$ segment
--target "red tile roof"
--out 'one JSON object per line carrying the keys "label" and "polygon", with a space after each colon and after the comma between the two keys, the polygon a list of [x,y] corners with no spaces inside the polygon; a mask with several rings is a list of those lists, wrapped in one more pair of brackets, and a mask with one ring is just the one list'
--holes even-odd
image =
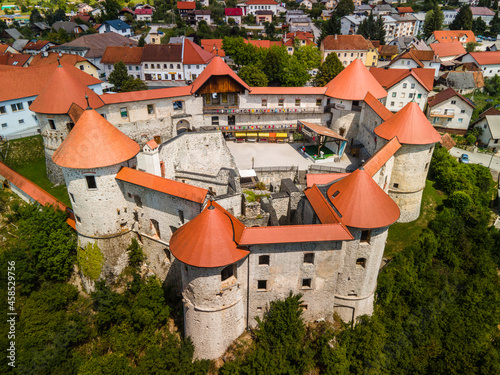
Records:
{"label": "red tile roof", "polygon": [[324,95],[326,91],[326,87],[251,87],[251,90],[250,94],[255,95],[315,95],[320,96]]}
{"label": "red tile roof", "polygon": [[[63,44],[64,47],[84,47],[89,49],[85,56],[88,58],[98,58],[102,57],[107,47],[112,46],[137,46],[137,42],[114,32],[100,34],[98,33],[81,36],[71,42]],[[95,25],[96,30],[100,25]]]}
{"label": "red tile roof", "polygon": [[182,10],[194,10],[196,7],[196,2],[194,1],[178,1],[177,4],[177,9]]}
{"label": "red tile roof", "polygon": [[462,44],[463,43],[457,42],[452,42],[450,43],[434,43],[430,44],[431,48],[438,57],[442,57],[457,56],[462,55],[467,53],[465,49]]}
{"label": "red tile roof", "polygon": [[379,45],[377,48],[380,56],[394,56],[398,54],[398,46],[396,45]]}
{"label": "red tile roof", "polygon": [[435,70],[427,68],[399,69],[390,69],[370,67],[370,72],[380,84],[386,89],[390,88],[402,80],[411,75],[428,91],[432,91],[434,83],[434,78]]}
{"label": "red tile roof", "polygon": [[393,115],[391,111],[384,106],[380,101],[375,98],[372,94],[368,92],[365,98],[363,99],[366,104],[384,121],[388,120],[392,115]]}
{"label": "red tile roof", "polygon": [[313,34],[309,32],[300,31],[296,31],[294,32],[289,32],[286,34],[286,38],[304,37],[308,39],[314,39],[314,35]]}
{"label": "red tile roof", "polygon": [[304,121],[300,120],[299,123],[313,132],[317,134],[332,138],[334,138],[340,140],[347,141],[346,139],[331,129],[324,126]]}
{"label": "red tile roof", "polygon": [[158,145],[154,139],[149,141],[146,144],[147,146],[153,150],[157,148],[158,146]]}
{"label": "red tile roof", "polygon": [[54,114],[67,114],[72,104],[75,103],[82,108],[87,108],[87,102],[85,96],[88,96],[91,108],[98,108],[103,107],[104,103],[99,96],[92,90],[77,80],[71,72],[72,69],[79,70],[72,66],[58,66],[44,88],[30,106],[30,110],[37,113]]}
{"label": "red tile roof", "polygon": [[169,44],[165,45],[159,44],[147,44],[143,47],[142,60],[144,62],[182,62],[182,44]]}
{"label": "red tile roof", "polygon": [[471,101],[455,91],[454,89],[450,87],[440,92],[436,95],[429,98],[428,100],[428,104],[431,108],[432,107],[442,102],[455,96],[459,97],[460,98],[473,108],[477,107],[471,102]]}
{"label": "red tile roof", "polygon": [[23,48],[23,50],[39,50],[43,49],[46,45],[50,43],[49,41],[43,40],[38,40],[36,41],[27,43]]}
{"label": "red tile roof", "polygon": [[184,39],[183,60],[183,64],[208,64],[215,56],[215,54],[207,51],[202,48],[188,39]]}
{"label": "red tile roof", "polygon": [[97,168],[109,166],[121,163],[134,157],[140,150],[139,145],[115,127],[94,110],[86,110],[80,117],[78,121],[62,143],[53,155],[52,160],[58,165],[65,168],[82,169]]}
{"label": "red tile roof", "polygon": [[135,11],[135,15],[151,15],[153,14],[153,10],[151,9],[147,9],[147,8],[145,9],[136,9]]}
{"label": "red tile roof", "polygon": [[[55,64],[50,65],[31,67],[20,68],[7,66],[0,68],[0,101],[29,97],[38,95],[48,83],[57,68]],[[101,81],[78,69],[73,66],[63,64],[71,75],[85,86],[97,84]]]}
{"label": "red tile roof", "polygon": [[210,202],[204,210],[197,216],[174,232],[169,242],[170,250],[177,260],[181,262],[192,266],[205,268],[218,267],[222,267],[236,262],[246,257],[250,253],[247,249],[240,246],[236,241],[241,235],[244,225],[237,219],[215,202]]}
{"label": "red tile roof", "polygon": [[48,205],[52,205],[57,208],[63,211],[65,211],[69,208],[53,196],[44,190],[34,183],[10,168],[6,165],[0,161],[0,175],[2,176],[30,197],[35,200],[43,206]]}
{"label": "red tile roof", "polygon": [[7,44],[0,44],[0,54],[6,53],[5,52],[8,48],[9,47],[11,46]]}
{"label": "red tile roof", "polygon": [[354,50],[360,50],[364,51],[367,50],[374,49],[374,47],[370,41],[365,39],[362,35],[338,35],[334,36],[329,34],[322,42],[325,51]]}
{"label": "red tile roof", "polygon": [[348,173],[334,173],[316,174],[312,174],[310,173],[306,175],[307,185],[307,187],[311,187],[316,184],[317,185],[324,185],[346,176],[350,174]]}
{"label": "red tile roof", "polygon": [[106,49],[101,59],[101,64],[114,64],[122,60],[124,64],[131,65],[140,65],[142,56],[143,49],[142,47],[116,46],[110,46],[106,48]]}
{"label": "red tile roof", "polygon": [[208,65],[203,71],[196,79],[191,86],[191,93],[194,94],[199,90],[210,77],[215,76],[229,76],[242,86],[245,90],[250,90],[250,87],[240,78],[236,74],[219,56],[215,56]]}
{"label": "red tile roof", "polygon": [[469,53],[479,65],[487,65],[500,64],[500,51],[484,51],[482,52],[473,52]]}
{"label": "red tile roof", "polygon": [[397,205],[378,185],[373,179],[368,172],[360,168],[346,177],[337,182],[333,183],[329,188],[327,192],[328,197],[334,208],[340,213],[342,222],[347,226],[352,227],[366,229],[380,228],[388,226],[397,221],[400,215],[400,211]]}
{"label": "red tile roof", "polygon": [[8,53],[6,54],[0,55],[0,65],[7,65],[21,67],[27,63],[28,61],[32,56],[33,55],[25,54],[16,54]]}
{"label": "red tile roof", "polygon": [[280,41],[260,40],[250,40],[244,39],[245,44],[250,44],[256,47],[257,48],[264,48],[268,49],[274,46],[282,46],[284,42]]}
{"label": "red tile roof", "polygon": [[381,148],[369,159],[364,163],[363,167],[372,177],[382,168],[401,146],[399,142],[396,137],[392,139]]}
{"label": "red tile roof", "polygon": [[47,56],[43,56],[42,54],[38,54],[34,56],[32,61],[30,62],[30,66],[40,66],[44,65],[55,64],[59,65],[59,62],[64,65],[66,64],[75,66],[79,62],[87,62],[92,65],[94,65],[84,57],[74,54],[68,54],[52,53],[52,52],[47,54]]}
{"label": "red tile roof", "polygon": [[390,62],[390,66],[396,62],[401,59],[411,59],[414,61],[423,69],[424,65],[422,61],[434,61],[435,59],[435,55],[434,51],[430,50],[410,50],[408,51],[403,53],[398,56],[393,60]]}
{"label": "red tile roof", "polygon": [[375,128],[374,133],[387,140],[397,137],[399,142],[402,144],[417,144],[421,145],[428,144],[432,144],[438,142],[440,138],[439,134],[430,123],[416,102],[410,102],[388,120]]}
{"label": "red tile roof", "polygon": [[479,115],[479,118],[484,118],[486,116],[496,115],[500,115],[500,110],[499,110],[495,108],[489,108],[489,109],[485,111]]}
{"label": "red tile roof", "polygon": [[[316,214],[318,218],[322,224],[332,224],[341,223],[341,220],[338,214],[328,202],[323,194],[319,189],[317,185],[312,185],[311,187],[304,190],[304,192],[308,200]],[[350,174],[345,174],[341,177],[338,173],[334,179],[329,181],[328,183],[341,179]]]}
{"label": "red tile roof", "polygon": [[246,3],[246,5],[278,5],[275,1],[271,0],[248,0]]}
{"label": "red tile roof", "polygon": [[226,57],[225,53],[222,48],[223,40],[221,39],[202,39],[201,41],[201,45],[203,49],[209,52],[211,52],[218,55],[222,57]]}
{"label": "red tile roof", "polygon": [[235,16],[243,16],[243,12],[242,8],[225,8],[225,16],[230,16],[228,17]]}
{"label": "red tile roof", "polygon": [[165,98],[169,98],[187,96],[191,96],[191,86],[180,86],[178,87],[173,87],[160,89],[139,91],[128,92],[109,94],[104,94],[100,96],[105,104],[114,104],[119,103],[141,101]]}
{"label": "red tile roof", "polygon": [[327,88],[326,95],[333,98],[348,100],[363,100],[369,91],[375,98],[379,99],[387,96],[387,93],[359,59],[356,59],[350,64],[330,82],[326,86]]}
{"label": "red tile roof", "polygon": [[460,38],[465,35],[466,37],[465,43],[472,42],[477,42],[474,33],[470,30],[437,30],[432,33],[437,42],[442,43],[446,43],[459,41],[459,37]]}
{"label": "red tile roof", "polygon": [[245,228],[239,242],[242,245],[267,244],[294,243],[352,240],[352,236],[344,225],[337,223],[336,224],[296,225],[257,227]]}
{"label": "red tile roof", "polygon": [[396,7],[397,11],[401,14],[408,13],[414,13],[414,10],[410,7]]}
{"label": "red tile roof", "polygon": [[166,194],[201,204],[203,204],[209,191],[206,189],[165,178],[131,168],[125,167],[120,170],[121,171],[117,174],[116,179]]}
{"label": "red tile roof", "polygon": [[448,151],[455,146],[456,146],[456,143],[448,133],[446,133],[440,138],[442,139],[438,142],[440,143],[442,147],[446,148]]}

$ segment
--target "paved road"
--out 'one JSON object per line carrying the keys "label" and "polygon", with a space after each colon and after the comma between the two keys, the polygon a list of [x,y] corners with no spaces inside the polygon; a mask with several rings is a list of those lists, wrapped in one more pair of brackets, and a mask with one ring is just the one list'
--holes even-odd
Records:
{"label": "paved road", "polygon": [[453,147],[450,151],[451,156],[460,157],[461,154],[465,154],[469,155],[469,159],[471,163],[480,164],[489,168],[495,171],[500,172],[500,157],[492,156],[490,155],[492,154],[475,153],[457,148]]}

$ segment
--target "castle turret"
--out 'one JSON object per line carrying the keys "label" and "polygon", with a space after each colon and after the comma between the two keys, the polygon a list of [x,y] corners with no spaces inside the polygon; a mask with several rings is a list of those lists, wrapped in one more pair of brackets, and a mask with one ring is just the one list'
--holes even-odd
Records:
{"label": "castle turret", "polygon": [[101,81],[87,74],[72,66],[65,66],[59,65],[54,71],[47,84],[30,106],[31,111],[36,112],[38,121],[44,141],[47,175],[50,181],[54,183],[63,183],[64,179],[61,169],[52,162],[52,156],[68,134],[83,111],[88,105],[85,97],[87,96],[88,102],[92,108],[100,108],[105,104],[96,93],[88,87],[94,85],[99,86]]}
{"label": "castle turret", "polygon": [[242,334],[246,326],[247,256],[249,252],[246,248],[238,246],[234,239],[240,237],[244,225],[215,202],[210,202],[200,214],[176,231],[170,239],[170,251],[182,264],[181,268],[184,309],[185,335],[191,337],[194,344],[196,358],[214,359],[220,357],[231,343]]}
{"label": "castle turret", "polygon": [[124,166],[135,166],[135,156],[140,150],[140,146],[117,129],[94,110],[88,109],[82,113],[74,128],[67,136],[52,157],[54,163],[62,169],[75,216],[76,226],[80,247],[84,246],[90,242],[98,242],[105,258],[105,265],[104,270],[107,275],[116,275],[127,265],[127,256],[125,250],[130,239],[121,241],[119,237],[128,232],[122,225],[130,214],[126,212],[126,200],[115,178],[120,169]]}
{"label": "castle turret", "polygon": [[378,185],[367,171],[361,168],[334,183],[327,189],[327,196],[342,221],[348,228],[355,240],[344,242],[344,249],[345,253],[342,270],[338,277],[334,308],[344,321],[350,321],[363,314],[371,314],[373,310],[373,303],[378,273],[382,259],[389,226],[399,218],[400,212],[398,207],[394,202]]}
{"label": "castle turret", "polygon": [[440,136],[423,113],[417,103],[411,102],[375,129],[375,134],[388,141],[396,136],[402,147],[394,154],[394,163],[388,192],[390,197],[397,203],[401,211],[399,222],[411,222],[419,217],[422,195],[435,143],[440,140]]}

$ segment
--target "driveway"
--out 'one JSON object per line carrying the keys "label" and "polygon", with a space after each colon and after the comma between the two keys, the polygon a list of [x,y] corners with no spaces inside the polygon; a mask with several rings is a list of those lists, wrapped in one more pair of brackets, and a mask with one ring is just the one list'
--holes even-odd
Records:
{"label": "driveway", "polygon": [[450,151],[451,155],[458,158],[463,154],[468,154],[470,163],[479,164],[490,168],[495,171],[500,172],[500,157],[492,156],[490,155],[492,154],[475,153],[468,151],[464,150],[454,147]]}

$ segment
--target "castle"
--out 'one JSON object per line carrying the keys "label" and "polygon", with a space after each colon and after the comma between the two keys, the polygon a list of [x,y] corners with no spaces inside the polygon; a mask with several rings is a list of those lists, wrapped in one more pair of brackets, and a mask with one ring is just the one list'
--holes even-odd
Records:
{"label": "castle", "polygon": [[[217,56],[190,86],[146,91],[99,95],[72,78],[65,66],[58,67],[50,83],[30,106],[41,124],[47,162],[47,173],[52,182],[65,182],[71,200],[79,246],[97,242],[105,258],[101,278],[113,278],[127,266],[127,245],[136,237],[144,249],[149,270],[182,292],[186,335],[192,338],[197,358],[217,359],[245,329],[255,327],[257,317],[262,317],[271,301],[287,296],[290,291],[303,294],[304,318],[309,321],[321,319],[332,320],[335,312],[346,322],[373,311],[374,294],[389,227],[397,221],[408,222],[418,218],[422,194],[434,145],[441,138],[414,101],[393,115],[384,105],[385,91],[358,59],[354,61],[325,87],[250,87]],[[273,183],[274,193],[254,204],[243,199],[240,174],[225,141],[242,137],[265,139],[291,140],[295,132],[302,132],[310,142],[321,136],[339,156],[348,149],[360,148],[368,160],[352,173],[307,174],[307,186],[293,184],[294,177]],[[93,289],[93,281],[83,278],[87,290]]]}

